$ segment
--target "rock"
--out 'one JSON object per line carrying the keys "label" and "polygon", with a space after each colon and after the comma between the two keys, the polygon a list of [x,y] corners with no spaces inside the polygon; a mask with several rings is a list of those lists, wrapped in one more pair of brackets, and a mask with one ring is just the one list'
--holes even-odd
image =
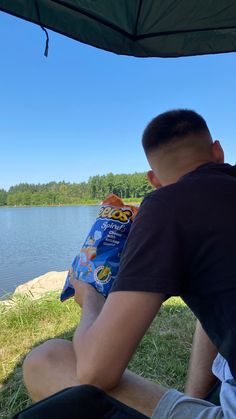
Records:
{"label": "rock", "polygon": [[67,271],[62,272],[58,272],[52,271],[54,272],[49,272],[45,274],[27,282],[17,287],[14,292],[13,297],[17,294],[30,295],[34,298],[38,298],[47,293],[48,292],[57,291],[61,291],[64,285],[65,280],[67,275]]}

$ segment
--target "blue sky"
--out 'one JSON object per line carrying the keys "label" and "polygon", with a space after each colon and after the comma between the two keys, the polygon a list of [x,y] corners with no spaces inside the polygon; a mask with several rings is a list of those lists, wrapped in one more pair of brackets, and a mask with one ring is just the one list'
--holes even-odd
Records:
{"label": "blue sky", "polygon": [[117,173],[131,173],[137,171],[146,171],[148,167],[140,142],[142,131],[151,118],[161,112],[178,107],[194,109],[204,116],[215,139],[219,139],[225,151],[226,161],[234,164],[236,159],[236,54],[225,54],[175,59],[142,59],[120,56],[93,48],[49,31],[50,41],[48,58],[44,58],[45,35],[40,27],[0,12],[0,142],[1,146],[0,187],[6,189],[21,182],[36,183],[44,183],[54,180],[58,181],[81,182],[96,174]]}

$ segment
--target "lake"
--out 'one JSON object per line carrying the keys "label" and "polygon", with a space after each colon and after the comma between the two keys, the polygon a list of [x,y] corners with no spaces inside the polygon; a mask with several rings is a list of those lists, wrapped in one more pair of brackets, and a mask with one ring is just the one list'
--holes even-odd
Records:
{"label": "lake", "polygon": [[74,257],[79,251],[90,229],[96,218],[99,206],[70,206],[68,207],[44,207],[10,208],[0,208],[0,297],[7,293],[14,291],[15,287],[47,272],[52,271],[64,271],[68,269]]}

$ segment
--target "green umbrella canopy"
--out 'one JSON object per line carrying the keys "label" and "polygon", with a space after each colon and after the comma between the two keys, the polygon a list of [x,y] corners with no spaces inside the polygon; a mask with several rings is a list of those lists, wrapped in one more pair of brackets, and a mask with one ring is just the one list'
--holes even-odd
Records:
{"label": "green umbrella canopy", "polygon": [[236,0],[230,0],[86,0],[0,0],[0,10],[4,11],[58,32],[81,42],[119,54],[130,55],[140,57],[172,57],[236,51]]}

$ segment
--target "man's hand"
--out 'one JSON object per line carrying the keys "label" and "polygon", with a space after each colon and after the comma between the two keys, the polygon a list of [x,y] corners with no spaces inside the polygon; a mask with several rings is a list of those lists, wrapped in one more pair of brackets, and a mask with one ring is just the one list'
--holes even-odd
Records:
{"label": "man's hand", "polygon": [[75,291],[75,296],[74,298],[76,302],[81,306],[82,308],[88,298],[90,299],[92,298],[94,302],[95,300],[97,305],[102,307],[105,301],[105,298],[99,293],[96,290],[93,286],[80,280],[76,278],[74,271],[70,271],[70,282],[73,287]]}

